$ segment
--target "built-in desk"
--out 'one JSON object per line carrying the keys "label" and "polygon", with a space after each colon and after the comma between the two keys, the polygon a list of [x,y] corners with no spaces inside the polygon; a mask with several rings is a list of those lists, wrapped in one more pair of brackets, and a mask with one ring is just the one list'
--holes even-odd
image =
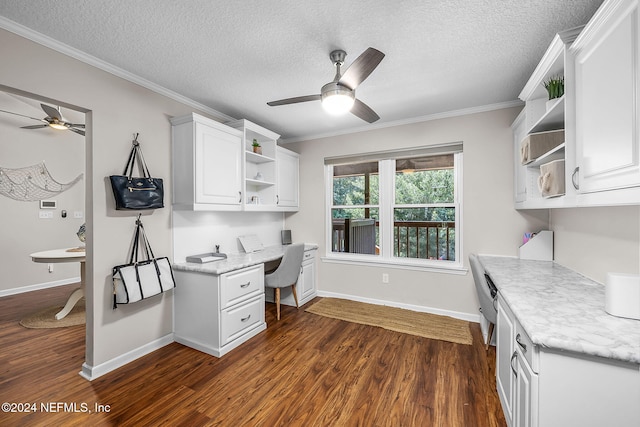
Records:
{"label": "built-in desk", "polygon": [[605,286],[554,262],[525,260],[507,257],[479,256],[480,261],[498,289],[498,298],[496,372],[497,388],[508,425],[537,427],[556,426],[640,426],[640,320],[626,319],[610,315],[605,310]]}
{"label": "built-in desk", "polygon": [[[174,291],[174,337],[177,342],[218,357],[237,347],[266,328],[264,311],[265,307],[264,264],[282,258],[286,247],[278,245],[266,247],[260,252],[236,254],[228,254],[227,258],[203,264],[195,263],[177,263],[173,265],[176,287]],[[301,272],[296,285],[301,305],[316,296],[315,275],[315,253],[318,245],[306,244]]]}

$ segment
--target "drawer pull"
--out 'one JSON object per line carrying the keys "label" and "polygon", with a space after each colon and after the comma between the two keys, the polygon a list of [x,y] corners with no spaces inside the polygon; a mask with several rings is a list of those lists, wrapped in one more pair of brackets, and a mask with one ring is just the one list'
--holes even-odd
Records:
{"label": "drawer pull", "polygon": [[516,341],[518,345],[522,348],[523,352],[525,352],[525,354],[527,350],[527,346],[521,342],[521,336],[519,332],[516,337]]}
{"label": "drawer pull", "polygon": [[249,320],[251,316],[251,315],[250,313],[247,317],[243,318],[241,318],[241,322],[245,322]]}
{"label": "drawer pull", "polygon": [[248,282],[239,286],[242,288],[248,288],[246,287],[250,286],[251,282],[250,281]]}
{"label": "drawer pull", "polygon": [[511,358],[510,363],[510,364],[512,371],[516,378],[517,378],[518,374],[516,370],[513,365],[514,358],[515,359],[517,359],[517,351],[514,351],[514,352]]}

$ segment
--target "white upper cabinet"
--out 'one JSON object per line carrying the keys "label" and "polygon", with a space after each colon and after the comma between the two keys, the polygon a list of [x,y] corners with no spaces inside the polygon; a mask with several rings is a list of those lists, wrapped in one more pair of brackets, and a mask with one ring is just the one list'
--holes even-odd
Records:
{"label": "white upper cabinet", "polygon": [[[279,135],[263,127],[244,119],[233,121],[226,124],[243,132],[242,155],[244,190],[245,196],[242,208],[247,211],[298,211],[298,192],[299,174],[298,167],[299,159],[298,154],[277,145]],[[255,144],[259,145],[258,149],[253,148]]]}
{"label": "white upper cabinet", "polygon": [[[515,192],[514,197],[515,207],[519,209],[533,209],[565,206],[567,201],[567,179],[564,169],[572,165],[571,156],[571,148],[567,143],[573,136],[571,124],[573,59],[569,52],[569,47],[579,34],[580,27],[557,34],[519,96],[525,103],[524,109],[512,126],[514,134],[514,170]],[[551,79],[561,79],[564,83],[564,95],[550,100],[545,84]],[[553,171],[553,187],[557,190],[549,194],[541,189],[541,179],[549,170]],[[564,137],[553,144],[538,144],[540,135],[554,133]],[[531,155],[524,159],[521,151],[526,143],[531,145]]]}
{"label": "white upper cabinet", "polygon": [[525,129],[525,123],[524,110],[518,116],[512,126],[514,137],[514,166],[515,164],[514,173],[514,200],[516,204],[525,202],[527,198],[527,187],[526,182],[527,168],[521,165],[521,150],[520,145],[526,135]]}
{"label": "white upper cabinet", "polygon": [[173,180],[173,203],[176,208],[196,210],[240,210],[243,198],[242,157],[241,132],[235,129],[193,113],[185,116],[172,118],[172,158]]}
{"label": "white upper cabinet", "polygon": [[[591,206],[640,205],[640,21],[639,0],[605,0],[585,27],[558,34],[519,97],[525,101],[524,118],[519,117],[513,125],[515,149],[519,150],[518,141],[524,134],[564,128],[565,142],[557,148],[542,154],[535,160],[524,165],[517,161],[515,167],[515,208],[520,209]],[[564,195],[549,198],[537,185],[543,180],[551,162],[557,167],[563,160],[565,169],[555,168],[554,173],[564,176]],[[564,73],[565,95],[556,102],[548,105],[541,95],[542,83],[552,75],[560,72]]]}
{"label": "white upper cabinet", "polygon": [[244,197],[243,210],[268,211],[274,211],[277,205],[276,188],[276,148],[279,135],[263,127],[244,119],[226,123],[226,124],[241,131],[243,136],[242,147],[242,159],[244,174]]}
{"label": "white upper cabinet", "polygon": [[[604,3],[571,48],[575,56],[575,73],[576,161],[577,173],[574,180],[579,193],[589,193],[640,186],[639,100],[640,96],[639,81],[640,41],[638,0],[613,0]],[[608,203],[640,203],[637,193],[619,192],[617,196],[608,195]],[[590,200],[598,201],[598,196],[591,196]]]}
{"label": "white upper cabinet", "polygon": [[298,211],[298,154],[277,145],[279,135],[244,119],[222,124],[193,113],[171,119],[172,129],[173,206],[178,209],[205,210],[283,211]]}
{"label": "white upper cabinet", "polygon": [[277,147],[276,155],[277,163],[277,206],[283,210],[297,211],[299,206],[299,154],[281,147]]}

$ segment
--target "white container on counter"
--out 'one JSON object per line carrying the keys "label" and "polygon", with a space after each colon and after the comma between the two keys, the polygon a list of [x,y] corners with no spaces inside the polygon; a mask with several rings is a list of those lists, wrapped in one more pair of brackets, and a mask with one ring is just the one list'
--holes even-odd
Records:
{"label": "white container on counter", "polygon": [[608,273],[606,278],[605,287],[605,309],[607,313],[618,317],[622,317],[640,320],[640,275],[619,273]]}

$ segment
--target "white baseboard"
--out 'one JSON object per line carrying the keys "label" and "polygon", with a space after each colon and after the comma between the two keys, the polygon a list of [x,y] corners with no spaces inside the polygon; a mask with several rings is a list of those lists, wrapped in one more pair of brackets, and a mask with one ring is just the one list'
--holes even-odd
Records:
{"label": "white baseboard", "polygon": [[55,281],[25,286],[21,287],[4,290],[0,290],[0,297],[8,296],[23,293],[45,289],[69,284],[78,283],[80,282],[80,277],[74,277],[72,278],[64,279]]}
{"label": "white baseboard", "polygon": [[88,365],[85,361],[82,366],[82,371],[78,372],[82,377],[90,381],[91,381],[133,361],[165,346],[175,341],[172,332],[156,340],[116,357],[108,361],[95,366]]}
{"label": "white baseboard", "polygon": [[337,298],[361,302],[406,309],[414,311],[427,313],[446,316],[471,322],[480,323],[480,315],[478,315],[435,308],[402,303],[390,301],[374,299],[351,295],[332,292],[318,291],[318,296],[332,298]]}

